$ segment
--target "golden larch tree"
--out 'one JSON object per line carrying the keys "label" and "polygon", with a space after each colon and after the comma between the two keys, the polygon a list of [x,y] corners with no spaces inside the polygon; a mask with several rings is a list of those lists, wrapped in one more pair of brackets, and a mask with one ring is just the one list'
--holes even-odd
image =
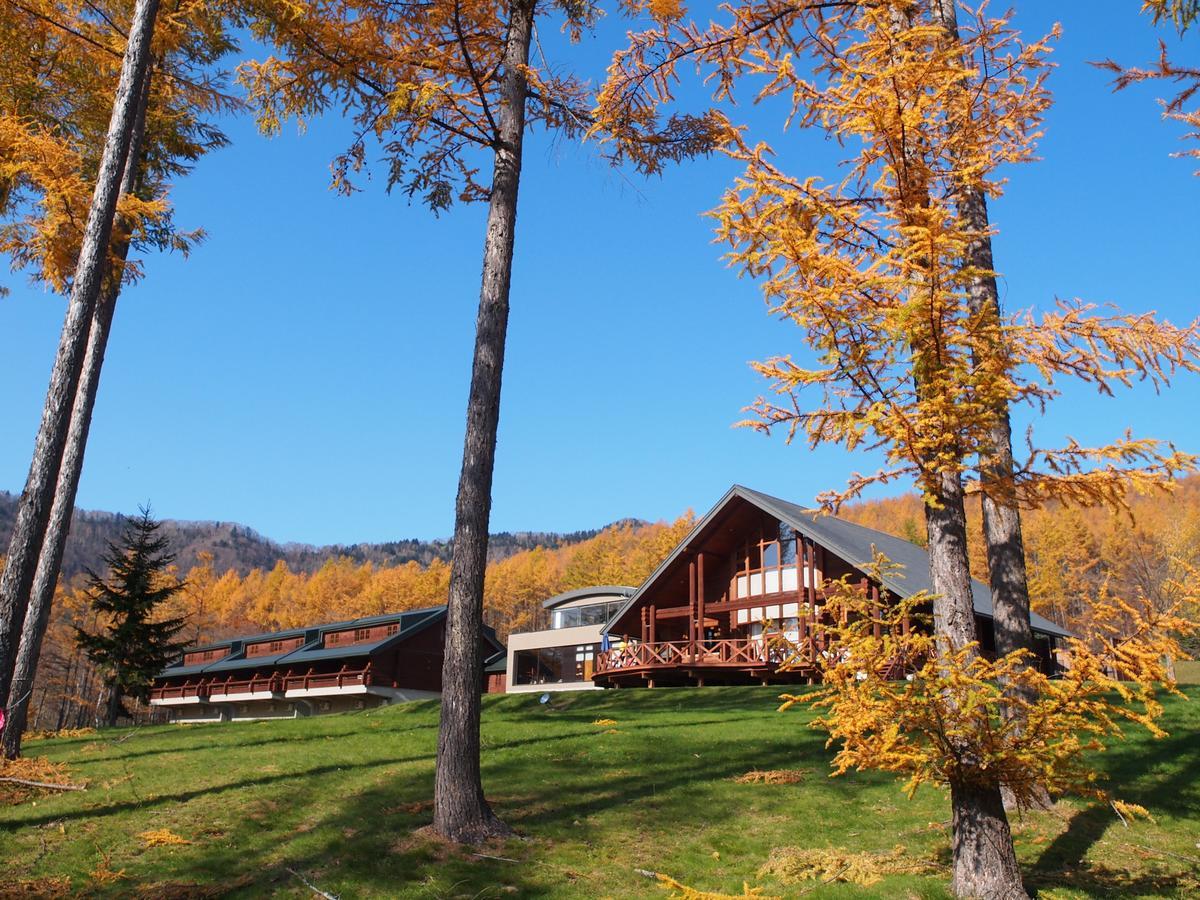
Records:
{"label": "golden larch tree", "polygon": [[[993,198],[1003,189],[997,167],[1030,161],[1050,96],[1045,85],[1051,39],[1024,42],[1004,18],[975,11],[951,41],[941,3],[888,0],[879,3],[727,4],[727,21],[704,27],[663,15],[615,58],[599,102],[595,133],[611,145],[614,155],[648,171],[660,166],[652,141],[683,65],[695,65],[716,88],[717,102],[731,101],[745,80],[756,85],[755,100],[781,98],[792,125],[820,129],[852,153],[844,168],[833,178],[782,169],[771,147],[729,123],[727,152],[746,168],[714,213],[733,266],[760,280],[771,312],[799,326],[812,363],[778,355],[755,366],[773,385],[774,397],[759,399],[747,424],[764,429],[785,427],[788,437],[882,452],[887,465],[822,498],[831,509],[876,484],[911,477],[922,491],[932,585],[932,660],[945,688],[956,674],[981,666],[971,593],[964,489],[984,476],[992,493],[1011,505],[1035,505],[1054,498],[1083,503],[1123,502],[1128,484],[1164,485],[1196,461],[1163,442],[1124,435],[1100,447],[1037,448],[1006,470],[992,465],[1000,419],[1013,404],[1041,408],[1056,396],[1058,380],[1072,375],[1106,392],[1140,377],[1161,384],[1181,369],[1196,370],[1197,328],[1101,311],[1081,302],[1062,302],[1046,313],[1001,317],[993,304],[972,301],[981,279],[995,277],[971,248],[993,232],[987,222],[963,213],[965,189]],[[953,888],[961,896],[1024,896],[1001,793],[1003,769],[946,769],[953,813]],[[1010,687],[1035,689],[1034,677],[1016,675],[1028,655],[1019,649],[1002,675]],[[947,700],[969,716],[980,710],[970,696],[950,693]],[[962,743],[944,748],[957,758],[970,758],[971,739],[964,731]]]}

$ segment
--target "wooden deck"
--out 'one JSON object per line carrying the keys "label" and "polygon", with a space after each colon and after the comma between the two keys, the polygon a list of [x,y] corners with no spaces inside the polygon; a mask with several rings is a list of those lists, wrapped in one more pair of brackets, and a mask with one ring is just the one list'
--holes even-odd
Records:
{"label": "wooden deck", "polygon": [[811,640],[803,640],[795,644],[777,639],[721,639],[708,641],[637,642],[598,653],[593,679],[598,685],[617,686],[645,683],[660,684],[748,683],[777,681],[781,683],[808,682],[817,674],[816,655],[824,650]]}
{"label": "wooden deck", "polygon": [[365,667],[353,669],[345,667],[335,672],[318,673],[272,672],[257,674],[249,678],[219,677],[202,678],[190,683],[153,686],[150,695],[151,702],[157,705],[177,705],[183,703],[221,702],[246,699],[253,694],[284,696],[287,691],[304,691],[333,688],[338,689],[365,686],[395,686],[392,681],[376,677],[369,663]]}

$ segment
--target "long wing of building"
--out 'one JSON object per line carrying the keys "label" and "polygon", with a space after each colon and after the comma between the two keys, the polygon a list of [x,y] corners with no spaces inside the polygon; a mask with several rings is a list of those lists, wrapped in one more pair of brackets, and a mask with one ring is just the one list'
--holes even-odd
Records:
{"label": "long wing of building", "polygon": [[[151,704],[170,710],[172,721],[188,722],[283,718],[367,708],[394,702],[433,697],[440,695],[446,606],[439,606],[277,632],[239,636],[186,650],[177,662],[158,675],[151,689]],[[504,647],[486,626],[479,647],[485,669],[503,656]]]}

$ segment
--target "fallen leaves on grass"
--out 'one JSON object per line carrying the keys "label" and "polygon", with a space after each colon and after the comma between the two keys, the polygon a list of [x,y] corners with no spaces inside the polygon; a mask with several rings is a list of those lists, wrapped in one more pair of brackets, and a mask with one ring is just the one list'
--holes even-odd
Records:
{"label": "fallen leaves on grass", "polygon": [[203,884],[183,882],[155,882],[139,886],[131,895],[139,900],[209,900],[227,896],[232,893],[253,884],[254,878],[249,874],[236,880],[211,884]]}
{"label": "fallen leaves on grass", "polygon": [[192,842],[176,834],[168,829],[156,829],[142,832],[138,835],[141,839],[144,847],[173,846],[192,844]]}
{"label": "fallen leaves on grass", "polygon": [[127,878],[124,869],[116,870],[112,869],[110,855],[101,851],[101,859],[89,876],[95,883],[104,885],[111,884]]}
{"label": "fallen leaves on grass", "polygon": [[754,769],[732,779],[738,784],[793,784],[801,782],[811,773],[811,769],[797,769],[763,770]]}
{"label": "fallen leaves on grass", "polygon": [[56,731],[33,731],[27,732],[22,736],[22,740],[26,742],[39,740],[73,738],[93,735],[96,734],[96,729],[91,727],[85,727],[81,728],[69,728]]}
{"label": "fallen leaves on grass", "polygon": [[382,813],[389,814],[404,813],[410,815],[418,815],[429,811],[433,809],[433,800],[422,800],[412,802],[402,803],[397,805],[384,808]]}
{"label": "fallen leaves on grass", "polygon": [[593,721],[592,725],[599,727],[610,727],[615,726],[618,724],[617,720],[610,718],[600,718]]}
{"label": "fallen leaves on grass", "polygon": [[71,880],[69,876],[20,879],[13,881],[0,881],[0,897],[20,897],[26,900],[57,899],[68,895],[71,891]]}
{"label": "fallen leaves on grass", "polygon": [[672,891],[671,896],[683,900],[735,900],[735,898],[758,898],[758,900],[782,900],[782,898],[763,894],[761,887],[750,887],[748,882],[743,882],[743,892],[735,895],[704,891],[686,885],[662,873],[656,873],[656,879],[659,885],[665,889]]}
{"label": "fallen leaves on grass", "polygon": [[1110,801],[1112,807],[1117,813],[1123,824],[1128,828],[1129,820],[1140,818],[1148,819],[1151,823],[1156,823],[1150,812],[1144,807],[1134,803],[1114,799]]}
{"label": "fallen leaves on grass", "polygon": [[803,848],[774,848],[767,861],[759,870],[758,877],[773,876],[786,883],[817,879],[827,883],[839,881],[868,886],[878,883],[884,876],[906,874],[923,874],[936,871],[937,867],[932,862],[906,857],[904,845],[897,845],[889,853],[856,852],[838,848],[811,849]]}
{"label": "fallen leaves on grass", "polygon": [[[51,762],[43,757],[21,757],[16,759],[0,761],[0,778],[9,779],[17,779],[17,781],[0,781],[0,804],[15,805],[33,797],[55,792],[53,787],[39,787],[43,785],[74,787],[66,764]],[[38,784],[28,784],[20,782],[35,782]]]}

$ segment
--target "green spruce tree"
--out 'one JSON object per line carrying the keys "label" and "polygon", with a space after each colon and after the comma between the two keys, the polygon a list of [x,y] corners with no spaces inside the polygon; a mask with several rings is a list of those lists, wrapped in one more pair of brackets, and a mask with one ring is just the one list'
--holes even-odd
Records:
{"label": "green spruce tree", "polygon": [[76,641],[104,675],[107,683],[107,696],[102,722],[110,727],[115,725],[124,708],[124,698],[147,699],[152,680],[182,648],[183,643],[173,640],[185,625],[185,618],[160,618],[156,615],[161,604],[184,587],[183,583],[166,572],[174,559],[167,537],[157,534],[161,524],[152,518],[149,507],[141,507],[139,516],[126,522],[120,544],[110,543],[103,561],[110,570],[107,581],[87,570],[92,607],[109,623],[98,633],[93,635],[77,628]]}

